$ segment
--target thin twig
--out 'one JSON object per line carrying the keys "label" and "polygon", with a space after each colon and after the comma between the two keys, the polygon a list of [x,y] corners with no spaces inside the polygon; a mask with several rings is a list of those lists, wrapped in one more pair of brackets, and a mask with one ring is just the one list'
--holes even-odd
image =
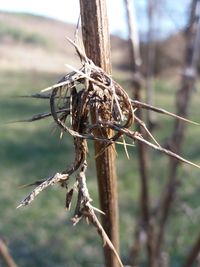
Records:
{"label": "thin twig", "polygon": [[[28,119],[21,120],[10,122],[11,123],[27,122],[32,122],[47,118],[52,116],[52,114],[50,113],[42,113],[40,114],[34,115],[34,116]],[[63,108],[65,109],[63,109],[56,111],[57,114],[65,112],[69,112],[69,109]]]}
{"label": "thin twig", "polygon": [[33,190],[28,196],[23,199],[17,207],[17,209],[23,206],[29,205],[35,198],[38,194],[48,187],[55,184],[55,183],[62,182],[62,181],[67,179],[68,175],[66,174],[56,173],[55,175],[48,178]]}
{"label": "thin twig", "polygon": [[134,107],[147,109],[163,114],[168,115],[170,116],[186,122],[197,125],[200,125],[199,123],[193,121],[183,117],[177,115],[168,111],[167,111],[164,109],[153,106],[139,101],[133,100],[131,100],[131,104],[132,103]]}
{"label": "thin twig", "polygon": [[14,260],[10,254],[8,249],[5,243],[1,238],[0,241],[0,256],[4,261],[8,267],[17,267],[17,265]]}
{"label": "thin twig", "polygon": [[185,267],[192,267],[199,254],[200,250],[200,235],[199,235],[196,240],[190,251],[187,256],[186,259],[185,263],[182,265]]}

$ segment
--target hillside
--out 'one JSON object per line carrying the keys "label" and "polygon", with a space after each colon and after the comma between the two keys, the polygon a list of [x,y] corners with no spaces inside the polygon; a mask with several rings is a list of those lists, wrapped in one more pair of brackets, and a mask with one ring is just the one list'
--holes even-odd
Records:
{"label": "hillside", "polygon": [[1,26],[0,31],[0,50],[1,54],[0,63],[0,68],[7,69],[27,69],[25,70],[31,69],[55,72],[63,71],[65,62],[67,61],[71,63],[73,61],[74,53],[73,47],[68,44],[67,37],[72,38],[75,27],[74,25],[67,24],[57,21],[25,14],[18,14],[4,13],[0,12],[0,22]]}
{"label": "hillside", "polygon": [[[0,62],[0,69],[9,70],[34,70],[55,73],[62,73],[66,71],[64,64],[67,63],[75,66],[79,66],[79,61],[72,46],[67,40],[67,38],[74,39],[74,34],[76,29],[75,25],[69,24],[51,19],[27,14],[0,12],[0,51],[1,55]],[[155,65],[154,69],[156,74],[159,75],[163,73],[174,73],[174,69],[172,72],[172,67],[177,69],[183,66],[183,57],[185,46],[185,41],[183,33],[176,33],[172,36],[171,36],[165,40],[157,41],[155,44]],[[112,63],[114,72],[116,71],[123,70],[127,71],[129,67],[128,46],[128,42],[116,36],[111,36]],[[145,75],[146,69],[147,47],[145,42],[141,44],[141,55],[143,63],[142,70]]]}
{"label": "hillside", "polygon": [[[66,63],[71,64],[76,66],[78,62],[78,58],[76,57],[74,49],[67,40],[67,38],[74,39],[74,33],[76,29],[75,25],[68,24],[63,22],[41,17],[31,15],[23,14],[0,12],[0,51],[1,55],[0,62],[0,69],[15,70],[19,69],[24,70],[32,69],[33,70],[52,72],[64,72],[65,70],[64,64]],[[122,44],[124,48],[124,41],[117,37],[113,37],[113,62],[116,66],[124,57],[120,50]]]}

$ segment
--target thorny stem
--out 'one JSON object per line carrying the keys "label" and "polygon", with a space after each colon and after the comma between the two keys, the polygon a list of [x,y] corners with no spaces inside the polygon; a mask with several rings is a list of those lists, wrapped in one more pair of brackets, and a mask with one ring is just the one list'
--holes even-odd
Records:
{"label": "thorny stem", "polygon": [[17,208],[23,207],[21,206],[29,205],[35,198],[35,197],[45,189],[50,186],[65,180],[65,182],[68,177],[68,175],[64,174],[56,173],[55,175],[48,178],[38,185],[27,197],[23,199],[19,205],[18,204]]}
{"label": "thorny stem", "polygon": [[103,241],[104,245],[108,245],[115,255],[121,267],[123,267],[123,265],[119,256],[113,245],[95,214],[94,209],[91,204],[92,199],[90,198],[89,193],[86,182],[86,175],[85,175],[87,168],[87,164],[86,160],[85,160],[82,165],[81,170],[77,176],[78,188],[78,198],[74,216],[72,219],[74,226],[80,220],[81,216],[84,216],[91,223],[97,228],[98,233],[101,237]]}

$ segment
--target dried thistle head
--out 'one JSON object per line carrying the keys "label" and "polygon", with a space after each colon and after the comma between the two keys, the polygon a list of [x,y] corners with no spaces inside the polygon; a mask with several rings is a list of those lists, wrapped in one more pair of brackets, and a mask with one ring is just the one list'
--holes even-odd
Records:
{"label": "dried thistle head", "polygon": [[[36,188],[26,199],[21,202],[20,206],[26,205],[30,203],[38,193],[48,186],[53,183],[58,182],[67,186],[67,182],[71,174],[78,171],[86,160],[87,148],[87,140],[97,140],[103,143],[101,152],[114,143],[120,143],[119,139],[122,138],[122,143],[126,148],[125,136],[135,141],[136,140],[190,165],[200,168],[200,166],[191,162],[172,152],[161,147],[152,135],[148,130],[144,122],[139,119],[135,114],[135,109],[140,108],[149,109],[154,111],[172,116],[187,122],[194,123],[164,110],[137,101],[131,100],[126,92],[122,87],[100,68],[94,65],[92,61],[86,57],[82,51],[74,44],[83,66],[78,70],[71,66],[67,65],[72,71],[63,77],[54,85],[43,90],[41,94],[34,95],[34,97],[45,98],[49,99],[51,113],[41,114],[33,117],[30,121],[41,119],[52,116],[54,120],[62,132],[68,133],[74,137],[74,142],[75,158],[73,163],[65,170],[61,174],[57,174],[45,180],[43,180],[35,183],[39,185],[39,192]],[[150,136],[154,143],[145,140],[141,133],[136,132],[132,129],[133,123],[138,123],[146,132]]]}
{"label": "dried thistle head", "polygon": [[[82,63],[82,67],[78,70],[71,66],[67,65],[72,71],[66,75],[54,85],[43,90],[41,94],[37,94],[32,97],[46,98],[49,99],[50,109],[50,113],[40,114],[27,121],[32,121],[42,119],[51,116],[60,129],[62,133],[67,133],[73,136],[74,142],[75,157],[73,162],[67,169],[48,178],[31,184],[37,187],[22,201],[18,207],[24,206],[30,204],[40,192],[49,186],[58,183],[67,188],[66,199],[66,208],[70,208],[71,202],[73,195],[75,186],[78,191],[77,201],[75,211],[72,220],[75,225],[83,216],[93,224],[94,224],[101,236],[113,251],[118,259],[120,266],[123,266],[117,253],[98,220],[94,212],[97,209],[92,206],[90,197],[86,182],[87,156],[87,140],[96,140],[101,142],[102,146],[100,153],[115,143],[120,143],[121,138],[126,151],[126,143],[124,137],[141,142],[176,159],[194,166],[200,169],[200,166],[191,162],[168,150],[161,147],[146,127],[145,123],[136,116],[135,111],[138,108],[148,109],[175,117],[184,121],[191,122],[189,120],[182,118],[164,110],[137,101],[131,100],[126,92],[122,87],[100,68],[94,65],[92,61],[86,57],[77,45],[73,43]],[[144,138],[141,133],[134,131],[132,127],[135,123],[139,124],[151,138],[153,143],[150,142]],[[68,183],[70,176],[76,172],[76,180],[73,187],[69,188]]]}

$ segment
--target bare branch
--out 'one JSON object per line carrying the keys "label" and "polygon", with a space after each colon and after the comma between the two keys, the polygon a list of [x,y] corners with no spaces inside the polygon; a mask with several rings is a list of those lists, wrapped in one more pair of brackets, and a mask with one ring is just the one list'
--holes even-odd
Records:
{"label": "bare branch", "polygon": [[68,175],[66,174],[56,173],[55,175],[48,178],[33,190],[28,196],[23,199],[17,207],[18,208],[22,207],[23,206],[29,205],[35,198],[38,194],[48,187],[55,184],[55,183],[62,182],[62,181],[67,179],[68,177]]}
{"label": "bare branch", "polygon": [[192,267],[199,254],[200,250],[200,234],[197,238],[197,239],[191,249],[191,250],[187,256],[185,263],[184,262],[183,267]]}
{"label": "bare branch", "polygon": [[199,123],[192,121],[186,118],[182,117],[170,112],[165,110],[166,109],[159,108],[145,103],[135,100],[131,100],[132,103],[134,107],[148,109],[165,115],[169,115],[170,116],[186,122],[197,125],[200,125]]}
{"label": "bare branch", "polygon": [[17,267],[17,265],[14,260],[10,254],[8,249],[5,243],[1,238],[0,240],[0,257],[2,257],[2,258],[8,267]]}

